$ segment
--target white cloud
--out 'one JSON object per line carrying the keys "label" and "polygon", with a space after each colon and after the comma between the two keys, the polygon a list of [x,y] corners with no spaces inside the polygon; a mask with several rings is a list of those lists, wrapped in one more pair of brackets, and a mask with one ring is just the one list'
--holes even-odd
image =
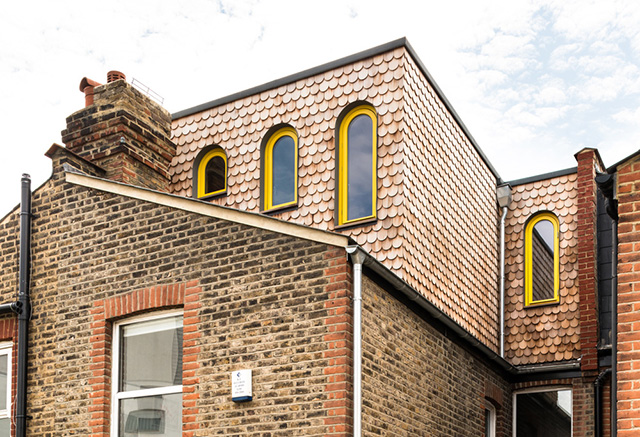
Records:
{"label": "white cloud", "polygon": [[618,122],[627,124],[636,125],[640,124],[640,107],[636,107],[635,109],[625,108],[616,113],[612,115],[613,120]]}
{"label": "white cloud", "polygon": [[0,200],[0,214],[17,201],[20,172],[32,172],[36,186],[49,176],[50,164],[42,155],[52,142],[59,142],[66,116],[82,107],[84,99],[77,86],[83,75],[104,82],[107,70],[116,69],[145,83],[165,98],[165,106],[171,111],[177,111],[405,36],[406,36],[498,171],[507,179],[573,166],[573,154],[585,145],[602,147],[601,153],[606,162],[623,151],[639,147],[637,124],[640,101],[640,3],[633,0],[592,1],[540,0],[523,2],[508,0],[485,2],[460,0],[444,2],[337,0],[315,3],[286,0],[186,0],[169,2],[116,0],[106,3],[64,0],[55,2],[10,2],[4,5],[0,25],[0,119],[6,163],[0,181],[11,193]]}

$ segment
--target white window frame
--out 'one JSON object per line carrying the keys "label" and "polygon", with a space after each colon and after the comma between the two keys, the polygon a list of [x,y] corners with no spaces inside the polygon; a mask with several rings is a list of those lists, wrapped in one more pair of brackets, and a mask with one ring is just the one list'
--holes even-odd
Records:
{"label": "white window frame", "polygon": [[517,395],[521,394],[534,393],[539,393],[555,391],[570,391],[572,396],[572,409],[571,432],[571,436],[573,436],[573,419],[574,415],[573,394],[573,386],[551,386],[549,387],[536,387],[514,391],[512,395],[512,403],[513,407],[512,414],[512,433],[513,437],[516,437],[517,428]]}
{"label": "white window frame", "polygon": [[11,418],[12,379],[12,355],[13,343],[9,342],[0,342],[0,356],[5,355],[7,356],[7,385],[6,390],[7,394],[6,405],[8,407],[4,410],[0,410],[0,419],[4,419]]}
{"label": "white window frame", "polygon": [[120,400],[141,397],[159,395],[182,393],[183,389],[182,385],[155,388],[129,391],[125,392],[119,392],[120,364],[120,337],[122,327],[133,324],[166,318],[176,316],[183,316],[183,311],[163,311],[125,319],[114,323],[113,327],[112,348],[112,369],[111,400],[111,437],[119,437],[119,412]]}
{"label": "white window frame", "polygon": [[485,437],[496,437],[496,429],[497,413],[496,409],[492,403],[485,399],[485,410],[489,412],[488,424],[485,425],[485,428],[488,428],[489,432],[487,433]]}

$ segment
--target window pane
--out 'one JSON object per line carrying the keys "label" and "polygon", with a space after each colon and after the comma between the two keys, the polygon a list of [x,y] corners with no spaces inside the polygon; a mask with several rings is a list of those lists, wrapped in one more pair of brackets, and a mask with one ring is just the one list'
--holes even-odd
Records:
{"label": "window pane", "polygon": [[122,330],[121,377],[121,391],[127,391],[177,385],[182,385],[182,317],[173,317],[124,326]]}
{"label": "window pane", "polygon": [[126,437],[154,435],[152,436],[182,436],[182,393],[172,394],[126,399],[120,401],[120,413],[119,436]]}
{"label": "window pane", "polygon": [[372,195],[372,176],[373,158],[372,153],[373,147],[372,128],[372,120],[369,116],[362,114],[355,117],[348,126],[348,155],[347,159],[348,163],[347,190],[347,220],[352,220],[373,215]]}
{"label": "window pane", "polygon": [[571,437],[572,413],[572,394],[571,390],[561,390],[545,392],[517,394],[517,410],[516,414],[517,426],[516,437],[535,437],[539,436],[552,437]]}
{"label": "window pane", "polygon": [[554,227],[551,221],[547,220],[542,220],[536,223],[532,231],[532,301],[538,301],[545,300],[554,298]]}
{"label": "window pane", "polygon": [[493,422],[492,411],[488,409],[485,409],[485,437],[494,437],[493,426]]}
{"label": "window pane", "polygon": [[220,156],[215,156],[207,162],[205,173],[205,194],[211,193],[225,189],[225,180],[226,176],[224,159]]}
{"label": "window pane", "polygon": [[295,165],[295,142],[293,138],[289,136],[283,136],[277,140],[272,149],[272,160],[273,164],[272,173],[272,202],[273,206],[291,202],[295,200],[295,174],[296,170]]}
{"label": "window pane", "polygon": [[0,410],[7,410],[7,394],[8,382],[7,378],[8,364],[8,355],[0,355]]}
{"label": "window pane", "polygon": [[10,437],[10,428],[11,422],[10,418],[3,418],[1,419],[0,420],[0,437]]}

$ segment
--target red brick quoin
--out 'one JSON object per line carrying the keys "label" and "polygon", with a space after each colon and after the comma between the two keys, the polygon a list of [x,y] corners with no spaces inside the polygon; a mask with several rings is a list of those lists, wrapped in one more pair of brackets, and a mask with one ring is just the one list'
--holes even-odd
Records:
{"label": "red brick quoin", "polygon": [[577,215],[578,225],[578,281],[580,289],[580,299],[579,303],[580,315],[580,344],[582,355],[581,366],[582,372],[597,371],[598,367],[597,354],[598,331],[597,316],[597,270],[596,229],[597,217],[596,198],[597,190],[595,182],[596,168],[601,167],[599,155],[595,149],[585,148],[575,155],[578,165],[578,211]]}
{"label": "red brick quoin", "polygon": [[147,312],[178,307],[184,307],[183,334],[183,436],[188,437],[192,436],[198,427],[196,420],[198,395],[196,389],[198,381],[196,376],[198,347],[196,343],[200,335],[197,329],[199,321],[199,298],[201,291],[197,281],[190,281],[185,283],[157,286],[134,291],[95,302],[92,311],[93,319],[92,323],[91,352],[92,362],[91,366],[92,376],[90,380],[92,402],[90,407],[92,436],[108,436],[110,432],[111,388],[111,366],[112,322],[118,319]]}
{"label": "red brick quoin", "polygon": [[[7,318],[0,320],[0,342],[12,342],[12,347],[11,354],[12,358],[11,363],[12,366],[11,371],[11,399],[15,400],[16,396],[17,372],[17,359],[18,337],[18,325],[16,316],[11,318]],[[12,400],[11,409],[11,418],[15,414],[14,407],[14,403]],[[11,429],[11,435],[14,435],[15,431],[15,425],[12,420]]]}
{"label": "red brick quoin", "polygon": [[325,436],[338,437],[349,437],[352,433],[353,409],[351,396],[352,390],[351,376],[353,371],[352,366],[352,311],[351,268],[344,249],[335,249],[326,252],[324,258],[329,263],[324,272],[329,281],[325,288],[329,298],[324,307],[329,310],[324,324],[329,327],[329,333],[324,336],[327,348],[322,357],[328,360],[328,365],[324,370],[327,380],[325,391],[327,398],[322,407],[327,410],[327,415],[324,421],[326,427]]}

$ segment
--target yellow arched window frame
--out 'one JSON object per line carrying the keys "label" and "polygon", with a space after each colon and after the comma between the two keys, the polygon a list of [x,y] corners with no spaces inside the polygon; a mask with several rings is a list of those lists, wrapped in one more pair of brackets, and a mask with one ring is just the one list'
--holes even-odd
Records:
{"label": "yellow arched window frame", "polygon": [[[215,147],[205,153],[200,160],[198,164],[197,175],[197,197],[202,198],[222,194],[226,192],[227,188],[227,158],[223,149],[219,147]],[[215,182],[211,178],[216,178]]]}
{"label": "yellow arched window frame", "polygon": [[544,212],[536,215],[527,222],[525,229],[525,305],[530,306],[554,303],[559,302],[559,220],[555,214],[548,212]]}
{"label": "yellow arched window frame", "polygon": [[287,207],[297,205],[298,198],[297,190],[298,186],[298,137],[296,131],[291,127],[283,127],[270,136],[264,148],[264,184],[263,188],[264,204],[264,210]]}
{"label": "yellow arched window frame", "polygon": [[377,209],[377,114],[371,106],[363,105],[350,110],[340,123],[338,136],[339,140],[338,197],[338,225],[344,225],[364,220],[375,218]]}

